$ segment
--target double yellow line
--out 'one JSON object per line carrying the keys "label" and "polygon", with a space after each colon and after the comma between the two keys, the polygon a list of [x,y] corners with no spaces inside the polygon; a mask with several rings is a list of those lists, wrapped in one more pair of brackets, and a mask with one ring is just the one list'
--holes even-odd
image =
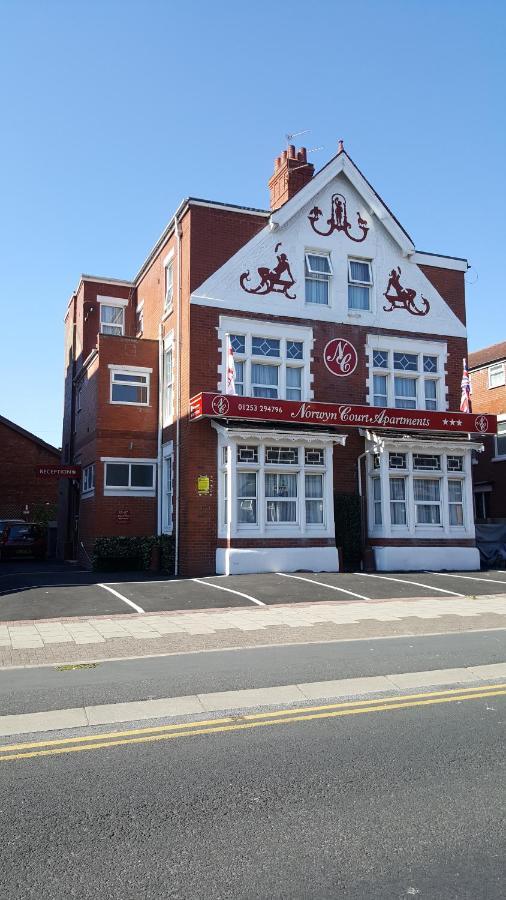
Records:
{"label": "double yellow line", "polygon": [[494,684],[460,688],[441,691],[345,702],[325,705],[286,709],[212,719],[112,732],[87,735],[62,739],[20,743],[0,746],[0,762],[71,753],[166,740],[205,734],[214,734],[270,726],[363,714],[466,701],[506,695],[506,684]]}

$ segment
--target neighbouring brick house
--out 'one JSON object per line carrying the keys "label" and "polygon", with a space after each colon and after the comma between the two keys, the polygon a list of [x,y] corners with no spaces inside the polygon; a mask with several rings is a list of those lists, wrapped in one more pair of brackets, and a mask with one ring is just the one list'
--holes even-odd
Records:
{"label": "neighbouring brick house", "polygon": [[464,279],[466,260],[417,251],[412,240],[340,145],[336,156],[316,175],[303,150],[290,147],[278,158],[270,181],[271,209],[267,211],[190,198],[183,201],[132,282],[83,275],[66,314],[66,379],[62,461],[83,466],[82,485],[62,484],[61,546],[89,560],[96,536],[171,534],[178,573],[185,575],[303,569],[336,570],[339,566],[335,527],[341,544],[346,538],[346,509],[357,509],[362,519],[354,538],[364,564],[382,569],[471,568],[478,566],[472,503],[471,454],[482,445],[472,433],[496,429],[493,418],[447,412],[459,409],[462,360],[467,351]]}
{"label": "neighbouring brick house", "polygon": [[42,478],[37,475],[37,468],[41,466],[52,466],[60,464],[61,451],[4,417],[0,415],[0,518],[23,518],[27,521],[49,504],[50,508],[55,508],[58,500],[58,481]]}
{"label": "neighbouring brick house", "polygon": [[472,388],[473,405],[479,410],[497,415],[497,431],[495,435],[487,436],[483,438],[484,452],[478,455],[473,468],[475,513],[476,522],[493,521],[506,521],[506,340],[469,354],[469,372]]}

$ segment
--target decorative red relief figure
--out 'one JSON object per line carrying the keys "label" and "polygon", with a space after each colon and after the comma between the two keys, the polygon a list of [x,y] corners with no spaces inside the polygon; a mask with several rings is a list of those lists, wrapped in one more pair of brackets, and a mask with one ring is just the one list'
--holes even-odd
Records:
{"label": "decorative red relief figure", "polygon": [[416,290],[409,288],[404,288],[400,283],[401,268],[391,270],[387,288],[384,296],[388,301],[390,305],[382,307],[386,311],[391,311],[397,308],[403,308],[411,314],[419,316],[424,316],[430,311],[430,304],[428,300],[421,295],[422,308],[418,307],[415,302],[416,294]]}
{"label": "decorative red relief figure", "polygon": [[346,198],[340,193],[332,194],[331,203],[331,217],[326,221],[329,227],[327,231],[321,231],[315,225],[323,214],[321,209],[316,206],[309,213],[308,218],[314,231],[318,234],[324,236],[329,236],[335,231],[344,231],[351,240],[357,242],[362,242],[366,238],[369,228],[367,221],[361,217],[359,212],[357,212],[357,224],[362,233],[358,238],[351,233],[351,225],[348,220],[347,213]]}
{"label": "decorative red relief figure", "polygon": [[240,283],[243,290],[249,293],[263,295],[271,293],[282,293],[289,299],[296,299],[296,294],[292,295],[288,293],[289,289],[296,283],[291,272],[287,256],[285,253],[278,254],[278,250],[282,243],[277,243],[275,249],[278,262],[274,269],[271,270],[266,267],[261,267],[257,269],[260,280],[259,284],[254,288],[250,288],[246,286],[246,282],[250,281],[250,271],[248,270],[240,276]]}

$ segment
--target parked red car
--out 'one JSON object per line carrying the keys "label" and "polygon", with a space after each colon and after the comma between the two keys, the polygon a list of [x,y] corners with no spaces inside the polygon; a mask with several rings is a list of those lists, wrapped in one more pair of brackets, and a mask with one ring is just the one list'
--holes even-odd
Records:
{"label": "parked red car", "polygon": [[36,523],[24,523],[8,524],[3,530],[0,537],[0,559],[21,556],[31,556],[41,559],[45,558],[47,546],[46,537],[46,531],[44,527]]}

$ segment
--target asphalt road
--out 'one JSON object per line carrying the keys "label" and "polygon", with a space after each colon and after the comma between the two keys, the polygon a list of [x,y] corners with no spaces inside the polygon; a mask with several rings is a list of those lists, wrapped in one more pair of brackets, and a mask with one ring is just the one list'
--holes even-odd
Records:
{"label": "asphalt road", "polygon": [[192,900],[253,900],[257,898],[385,900],[420,896],[421,900],[497,900],[504,897],[505,697],[384,711],[206,735],[2,763],[0,834],[0,896],[15,900],[77,900],[185,898]]}
{"label": "asphalt road", "polygon": [[228,576],[211,576],[200,579],[159,579],[139,573],[91,573],[67,564],[50,563],[42,564],[27,560],[3,562],[0,568],[0,621],[20,621],[48,618],[107,615],[178,610],[315,602],[370,600],[417,597],[443,597],[506,593],[506,570],[496,570],[459,573],[410,572],[390,573],[268,573]]}
{"label": "asphalt road", "polygon": [[258,688],[303,682],[369,676],[496,663],[506,661],[506,630],[366,640],[195,653],[99,663],[96,667],[72,670],[55,667],[16,669],[0,672],[0,715],[68,708],[106,703],[115,703],[208,692]]}

